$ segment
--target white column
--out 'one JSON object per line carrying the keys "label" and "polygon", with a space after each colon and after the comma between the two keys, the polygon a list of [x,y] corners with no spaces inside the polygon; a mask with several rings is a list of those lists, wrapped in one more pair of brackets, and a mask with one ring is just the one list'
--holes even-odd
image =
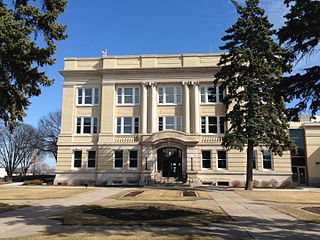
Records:
{"label": "white column", "polygon": [[183,82],[184,88],[184,129],[185,133],[190,133],[190,110],[189,93],[189,89],[188,82]]}
{"label": "white column", "polygon": [[200,124],[199,107],[199,91],[198,82],[195,82],[193,86],[193,90],[194,104],[194,132],[196,133],[200,133]]}
{"label": "white column", "polygon": [[151,133],[153,133],[157,132],[157,98],[156,83],[151,83],[151,99],[152,97],[151,104],[151,123]]}
{"label": "white column", "polygon": [[142,129],[142,134],[146,134],[147,132],[147,100],[147,87],[146,83],[142,83],[142,98],[141,113]]}

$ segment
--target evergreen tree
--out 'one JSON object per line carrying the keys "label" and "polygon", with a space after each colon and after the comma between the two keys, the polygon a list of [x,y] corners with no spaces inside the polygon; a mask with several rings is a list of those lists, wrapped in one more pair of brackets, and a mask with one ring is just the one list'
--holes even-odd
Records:
{"label": "evergreen tree", "polygon": [[19,0],[14,0],[10,1],[0,0],[0,100],[0,119],[6,124],[12,127],[22,120],[25,115],[25,111],[30,104],[29,97],[38,96],[41,92],[41,86],[50,86],[54,81],[48,78],[45,73],[38,68],[48,65],[53,65],[55,61],[53,55],[56,49],[55,42],[66,38],[65,32],[66,26],[55,22],[59,16],[65,9],[67,2],[66,0],[43,0],[39,1]]}
{"label": "evergreen tree", "polygon": [[[284,2],[290,9],[289,13],[285,16],[286,19],[285,26],[281,28],[278,34],[280,40],[294,56],[289,61],[299,61],[305,57],[319,52],[320,34],[320,1],[310,0],[285,0]],[[297,121],[299,112],[310,108],[313,115],[320,109],[320,65],[305,68],[303,73],[296,74],[292,76],[284,78],[281,89],[283,89],[282,94],[286,96],[286,100],[289,102],[295,99],[299,100],[295,107],[290,109],[290,114]]]}
{"label": "evergreen tree", "polygon": [[260,0],[246,0],[244,7],[233,0],[235,6],[239,17],[235,24],[225,31],[228,34],[221,39],[227,43],[219,49],[229,51],[226,53],[222,54],[219,64],[221,68],[215,75],[215,84],[220,83],[227,93],[224,101],[227,111],[226,118],[229,122],[229,127],[223,139],[222,145],[228,149],[237,149],[241,151],[247,148],[247,176],[245,189],[253,189],[252,163],[254,147],[260,146],[264,146],[274,153],[281,156],[283,151],[291,149],[293,146],[287,134],[288,125],[284,101],[274,92],[279,86],[282,73],[290,68],[284,61],[286,53],[273,39],[275,31],[271,29],[273,25],[268,20],[263,9],[258,6]]}

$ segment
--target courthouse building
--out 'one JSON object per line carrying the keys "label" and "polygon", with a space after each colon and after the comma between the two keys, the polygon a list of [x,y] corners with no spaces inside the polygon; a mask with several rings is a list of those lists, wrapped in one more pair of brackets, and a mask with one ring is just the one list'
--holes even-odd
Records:
{"label": "courthouse building", "polygon": [[[219,54],[184,54],[178,55],[105,56],[100,58],[67,58],[62,73],[64,78],[61,134],[58,143],[58,157],[55,184],[66,182],[72,184],[92,183],[101,185],[136,184],[144,185],[152,183],[169,181],[186,182],[196,185],[231,185],[234,180],[244,182],[246,170],[246,151],[226,150],[221,146],[222,137],[226,130],[225,114],[226,110],[222,102],[225,92],[219,85],[215,87],[212,83],[214,76],[218,69]],[[294,123],[291,134],[299,146],[300,151],[294,156],[287,152],[281,157],[272,155],[266,148],[260,147],[254,151],[254,179],[261,181],[275,179],[280,184],[287,180],[293,179],[301,184],[320,184],[320,161],[319,156],[320,128],[318,123]]]}

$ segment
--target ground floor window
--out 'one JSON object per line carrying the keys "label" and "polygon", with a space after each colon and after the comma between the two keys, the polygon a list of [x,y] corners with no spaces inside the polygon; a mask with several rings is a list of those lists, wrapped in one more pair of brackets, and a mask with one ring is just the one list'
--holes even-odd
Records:
{"label": "ground floor window", "polygon": [[116,150],[114,154],[114,168],[123,168],[123,150]]}
{"label": "ground floor window", "polygon": [[74,158],[73,167],[76,168],[81,168],[82,162],[82,152],[81,150],[77,150],[75,151],[74,152]]}
{"label": "ground floor window", "polygon": [[221,151],[217,151],[218,163],[218,169],[226,169],[227,167],[227,160],[226,151],[222,150]]}
{"label": "ground floor window", "polygon": [[88,168],[95,168],[96,166],[96,151],[88,151]]}
{"label": "ground floor window", "polygon": [[272,168],[272,156],[271,151],[267,150],[264,150],[263,153],[263,168],[266,169],[271,170]]}
{"label": "ground floor window", "polygon": [[129,168],[137,168],[138,166],[138,151],[134,150],[130,150],[129,153]]}
{"label": "ground floor window", "polygon": [[257,150],[253,150],[253,155],[252,164],[252,168],[255,169],[257,168],[257,163],[256,165],[257,159]]}
{"label": "ground floor window", "polygon": [[203,152],[202,150],[202,168],[205,169],[211,169],[211,151],[204,150]]}

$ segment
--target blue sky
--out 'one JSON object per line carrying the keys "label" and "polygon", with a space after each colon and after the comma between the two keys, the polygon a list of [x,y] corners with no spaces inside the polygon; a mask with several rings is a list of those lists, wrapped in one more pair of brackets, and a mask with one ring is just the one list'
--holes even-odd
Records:
{"label": "blue sky", "polygon": [[[63,78],[58,71],[63,69],[63,59],[67,57],[100,57],[102,49],[108,49],[108,55],[158,54],[202,53],[219,52],[219,46],[224,43],[219,39],[224,35],[224,31],[236,21],[237,17],[234,7],[230,0],[89,0],[69,0],[68,6],[64,14],[60,17],[59,22],[63,23],[68,25],[68,39],[57,44],[56,61],[55,65],[44,68],[48,76],[55,79],[55,83],[50,88],[43,88],[41,96],[31,99],[31,105],[27,111],[26,123],[36,126],[39,119],[44,115],[61,107]],[[270,21],[278,28],[284,23],[283,15],[287,11],[282,0],[261,0],[261,6],[265,9]],[[320,56],[302,62],[295,68],[298,70],[315,63],[320,64]]]}

